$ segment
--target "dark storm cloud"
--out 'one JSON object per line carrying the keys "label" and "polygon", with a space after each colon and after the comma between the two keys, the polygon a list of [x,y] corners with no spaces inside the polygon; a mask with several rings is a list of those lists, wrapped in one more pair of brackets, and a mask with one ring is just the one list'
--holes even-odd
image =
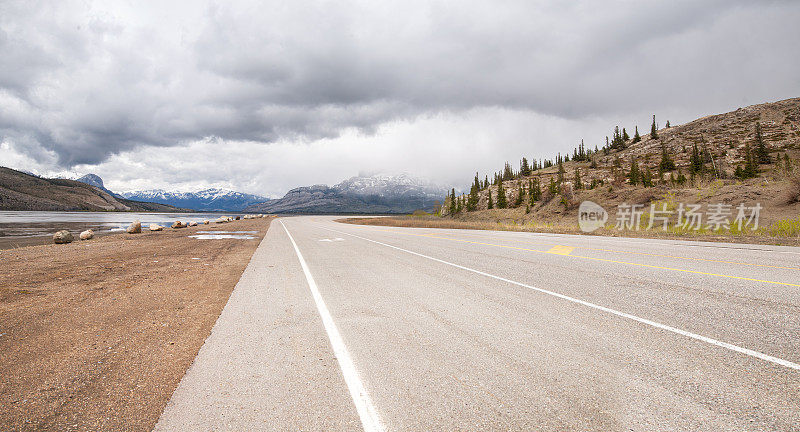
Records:
{"label": "dark storm cloud", "polygon": [[62,167],[100,162],[115,154],[141,146],[171,146],[207,137],[264,142],[334,137],[352,126],[369,132],[385,122],[444,111],[457,112],[482,107],[501,107],[572,119],[613,116],[636,111],[692,106],[708,110],[797,96],[800,57],[795,55],[800,7],[796,2],[681,1],[677,2],[520,2],[420,2],[347,4],[342,2],[201,4],[195,2],[131,9],[129,5],[104,2],[92,5],[63,3],[32,5],[27,2],[3,2],[0,11],[0,134],[33,156],[52,150]]}

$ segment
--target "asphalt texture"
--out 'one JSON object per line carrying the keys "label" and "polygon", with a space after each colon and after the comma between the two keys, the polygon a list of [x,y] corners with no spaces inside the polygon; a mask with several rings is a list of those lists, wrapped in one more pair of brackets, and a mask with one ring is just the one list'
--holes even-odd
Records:
{"label": "asphalt texture", "polygon": [[272,224],[200,352],[163,413],[155,430],[620,430],[800,430],[800,248],[530,233],[361,226],[337,223],[332,216],[279,218]]}

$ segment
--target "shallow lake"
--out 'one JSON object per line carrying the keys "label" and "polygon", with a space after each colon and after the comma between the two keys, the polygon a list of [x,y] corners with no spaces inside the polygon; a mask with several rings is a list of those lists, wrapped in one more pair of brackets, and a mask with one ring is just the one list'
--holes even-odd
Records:
{"label": "shallow lake", "polygon": [[48,236],[61,229],[67,229],[74,233],[91,228],[98,232],[109,231],[121,231],[126,229],[129,224],[136,220],[140,221],[145,229],[148,225],[153,223],[168,227],[176,220],[180,220],[184,222],[193,221],[201,222],[206,219],[213,220],[224,215],[235,216],[235,213],[162,213],[104,212],[57,212],[35,211],[0,211],[0,237],[21,237]]}

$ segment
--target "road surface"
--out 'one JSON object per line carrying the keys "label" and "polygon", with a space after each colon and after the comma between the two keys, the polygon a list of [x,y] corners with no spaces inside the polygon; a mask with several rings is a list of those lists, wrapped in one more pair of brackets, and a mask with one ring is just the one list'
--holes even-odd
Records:
{"label": "road surface", "polygon": [[156,430],[709,430],[800,430],[800,248],[508,232],[381,227],[340,224],[331,217],[291,217],[276,220],[248,266],[212,332],[160,418]]}

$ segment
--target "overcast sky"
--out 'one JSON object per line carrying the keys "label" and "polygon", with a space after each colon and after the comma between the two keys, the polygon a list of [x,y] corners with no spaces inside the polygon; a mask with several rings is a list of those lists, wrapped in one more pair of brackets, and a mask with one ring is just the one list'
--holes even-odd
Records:
{"label": "overcast sky", "polygon": [[340,1],[212,2],[68,1],[42,2],[0,0],[0,165],[42,174],[72,176],[97,172],[114,191],[156,188],[187,190],[216,186],[275,197],[296,186],[336,182],[362,172],[408,172],[443,184],[466,185],[476,170],[482,174],[502,168],[503,161],[547,157],[570,150],[584,138],[588,146],[601,145],[615,125],[649,130],[650,114],[674,124],[752,104],[800,96],[800,2],[796,1],[572,1],[420,2]]}

